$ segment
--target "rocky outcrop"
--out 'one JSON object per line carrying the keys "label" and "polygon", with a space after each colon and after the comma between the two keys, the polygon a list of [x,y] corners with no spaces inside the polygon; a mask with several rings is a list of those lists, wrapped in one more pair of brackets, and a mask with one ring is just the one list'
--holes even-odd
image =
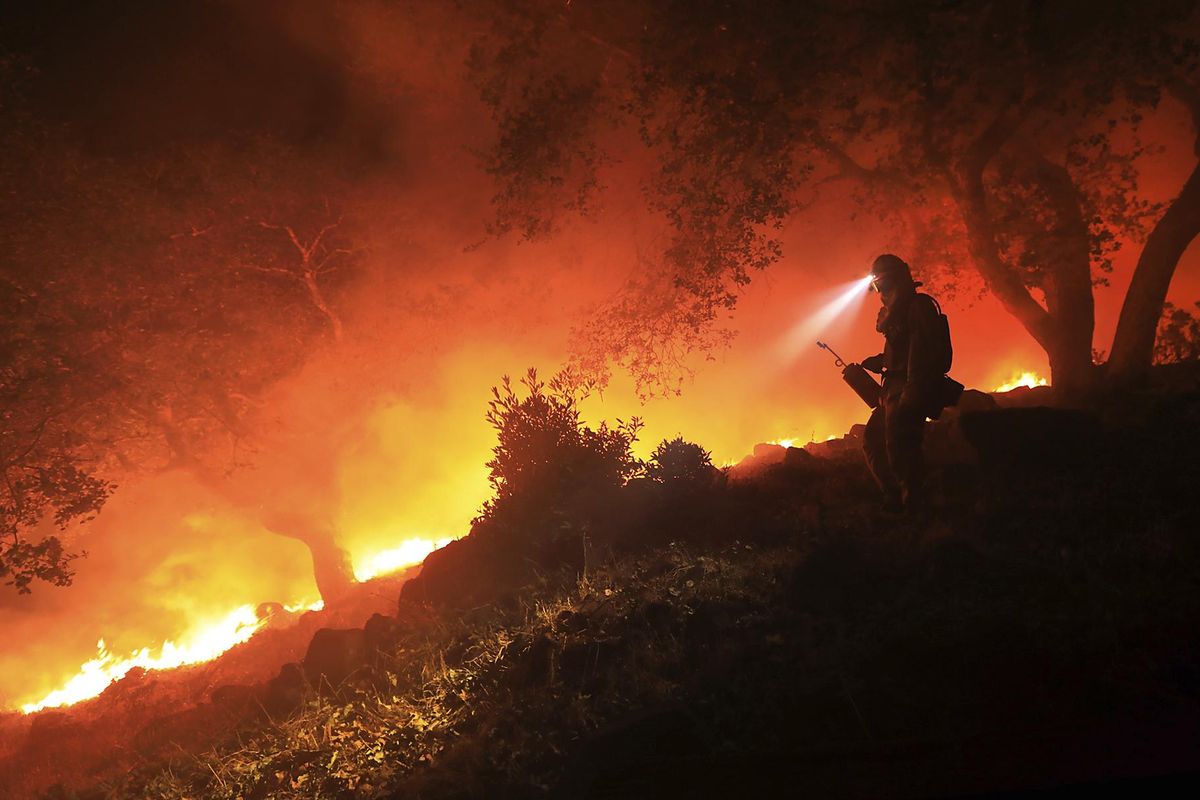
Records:
{"label": "rocky outcrop", "polygon": [[283,666],[278,675],[267,682],[261,694],[261,701],[264,710],[273,717],[285,716],[299,707],[310,689],[310,685],[302,664],[291,662]]}
{"label": "rocky outcrop", "polygon": [[311,686],[338,688],[359,670],[368,664],[372,653],[368,645],[366,632],[362,628],[340,629],[318,629],[311,642],[302,663],[305,676]]}

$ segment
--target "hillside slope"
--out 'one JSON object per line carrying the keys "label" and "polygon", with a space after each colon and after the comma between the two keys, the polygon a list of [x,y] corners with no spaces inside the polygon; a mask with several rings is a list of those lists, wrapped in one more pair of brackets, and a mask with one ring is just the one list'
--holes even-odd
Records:
{"label": "hillside slope", "polygon": [[[902,517],[881,514],[857,454],[822,459],[797,450],[749,461],[728,475],[690,482],[636,480],[618,488],[510,508],[431,558],[388,611],[360,629],[344,628],[309,648],[292,708],[267,714],[253,690],[202,707],[223,709],[224,720],[173,753],[134,740],[141,765],[83,775],[66,769],[47,797],[261,798],[794,796],[907,797],[972,794],[1179,774],[1200,769],[1200,550],[1195,534],[1199,403],[1193,395],[1158,404],[1143,425],[1116,427],[1045,409],[1010,409],[963,421],[984,459],[938,472],[939,504],[930,514]],[[169,740],[173,722],[162,719],[154,739]]]}

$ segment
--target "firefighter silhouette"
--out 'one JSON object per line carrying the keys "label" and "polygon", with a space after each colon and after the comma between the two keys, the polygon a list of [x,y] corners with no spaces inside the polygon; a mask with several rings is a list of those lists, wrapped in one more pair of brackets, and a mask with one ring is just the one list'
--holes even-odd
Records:
{"label": "firefighter silhouette", "polygon": [[894,254],[884,254],[875,259],[871,269],[873,289],[879,293],[882,302],[875,328],[886,337],[884,351],[861,361],[863,369],[882,375],[883,383],[879,402],[867,422],[864,440],[864,450],[869,468],[884,495],[885,506],[890,510],[919,508],[925,501],[925,472],[922,454],[922,442],[926,418],[937,418],[945,406],[956,403],[963,387],[946,376],[953,358],[948,323],[935,298],[916,290],[921,284],[913,279],[909,265]]}

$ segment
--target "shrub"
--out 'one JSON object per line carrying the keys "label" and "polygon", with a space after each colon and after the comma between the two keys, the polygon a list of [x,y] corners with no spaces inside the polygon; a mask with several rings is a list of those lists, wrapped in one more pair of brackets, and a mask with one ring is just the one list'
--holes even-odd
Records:
{"label": "shrub", "polygon": [[697,444],[685,441],[681,436],[671,440],[663,440],[653,452],[647,465],[647,475],[654,480],[663,483],[700,483],[710,478],[714,471],[710,453]]}
{"label": "shrub", "polygon": [[486,420],[497,430],[498,442],[487,465],[496,497],[484,507],[484,517],[491,516],[497,506],[519,499],[548,505],[580,490],[618,487],[643,472],[644,466],[631,449],[642,423],[635,417],[610,427],[605,422],[594,428],[584,425],[577,406],[582,397],[566,373],[557,374],[548,385],[538,379],[536,370],[531,368],[521,382],[527,396],[520,396],[507,375],[499,387],[493,387]]}

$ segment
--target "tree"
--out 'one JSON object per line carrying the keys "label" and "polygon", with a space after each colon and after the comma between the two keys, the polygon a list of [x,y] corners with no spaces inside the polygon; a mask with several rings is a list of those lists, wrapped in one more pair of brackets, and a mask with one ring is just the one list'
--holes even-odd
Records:
{"label": "tree", "polygon": [[[61,586],[71,582],[70,564],[76,557],[55,534],[46,535],[47,521],[59,529],[97,514],[113,487],[95,472],[96,460],[73,425],[88,399],[78,395],[80,371],[90,372],[94,365],[54,346],[62,321],[41,313],[39,300],[8,281],[0,281],[0,313],[5,322],[0,331],[0,441],[0,577],[24,594],[35,579]],[[84,382],[97,382],[102,376],[90,373]]]}
{"label": "tree", "polygon": [[583,333],[580,364],[594,372],[615,361],[658,392],[676,390],[680,348],[706,350],[726,339],[721,325],[753,273],[780,258],[777,230],[835,181],[852,181],[859,206],[898,223],[926,276],[953,290],[965,282],[964,263],[1047,352],[1056,386],[1072,395],[1092,383],[1093,285],[1102,283],[1117,247],[1147,240],[1113,349],[1112,380],[1126,382],[1145,369],[1165,289],[1183,248],[1195,236],[1195,180],[1164,211],[1140,197],[1137,166],[1148,149],[1140,140],[1144,115],[1161,104],[1164,86],[1183,99],[1191,96],[1197,63],[1194,2],[1164,2],[1138,5],[1011,2],[747,3],[730,2],[562,4],[533,1],[498,3],[491,32],[479,40],[471,62],[483,98],[493,107],[500,133],[486,163],[498,182],[496,229],[534,237],[552,232],[560,214],[587,210],[595,203],[614,130],[632,124],[656,167],[646,183],[647,204],[673,231],[654,272],[643,275]]}
{"label": "tree", "polygon": [[312,552],[318,587],[327,600],[343,592],[352,580],[349,562],[328,519],[275,507],[270,491],[230,476],[256,459],[255,444],[266,421],[260,400],[271,387],[298,368],[323,339],[340,340],[344,328],[333,298],[359,261],[343,186],[313,158],[299,181],[290,170],[298,154],[265,141],[241,142],[228,149],[196,147],[116,160],[82,155],[67,132],[11,116],[0,140],[5,148],[0,228],[6,259],[0,271],[2,370],[5,411],[0,450],[6,480],[2,500],[0,570],[25,592],[34,579],[67,584],[73,556],[54,535],[30,541],[51,521],[62,527],[97,514],[117,478],[184,468],[273,531],[302,541]]}
{"label": "tree", "polygon": [[[1154,363],[1200,362],[1200,317],[1186,309],[1176,307],[1170,303],[1165,303],[1154,350]],[[1200,301],[1195,306],[1200,310]]]}
{"label": "tree", "polygon": [[[1165,298],[1174,272],[1182,254],[1200,231],[1200,161],[1198,161],[1179,194],[1164,214],[1146,241],[1123,305],[1108,366],[1117,382],[1132,383],[1143,376],[1155,349],[1155,327],[1165,308]],[[1179,79],[1171,82],[1167,88],[1189,109],[1196,134],[1195,154],[1200,158],[1200,84]]]}

